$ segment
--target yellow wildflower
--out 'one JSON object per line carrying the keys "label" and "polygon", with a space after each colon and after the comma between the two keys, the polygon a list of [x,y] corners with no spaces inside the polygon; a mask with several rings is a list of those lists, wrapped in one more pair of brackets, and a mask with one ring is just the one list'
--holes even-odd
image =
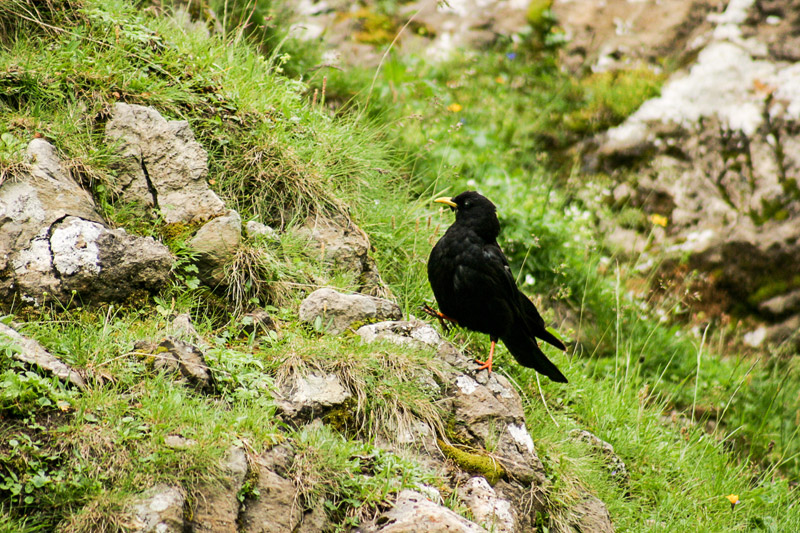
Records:
{"label": "yellow wildflower", "polygon": [[663,227],[666,227],[668,221],[667,217],[657,214],[652,214],[650,218],[651,222],[656,225]]}
{"label": "yellow wildflower", "polygon": [[455,113],[460,112],[463,108],[460,104],[456,103],[453,103],[448,106],[447,107],[448,110]]}
{"label": "yellow wildflower", "polygon": [[506,82],[506,81],[502,76],[498,76],[495,78],[495,82],[499,84],[505,84]]}
{"label": "yellow wildflower", "polygon": [[739,503],[739,499],[738,495],[734,494],[729,495],[725,497],[730,501],[732,509]]}

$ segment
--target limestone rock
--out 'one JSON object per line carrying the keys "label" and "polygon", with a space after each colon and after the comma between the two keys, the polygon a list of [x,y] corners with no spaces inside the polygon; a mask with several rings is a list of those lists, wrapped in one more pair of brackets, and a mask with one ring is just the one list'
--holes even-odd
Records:
{"label": "limestone rock", "polygon": [[361,292],[376,295],[381,295],[385,292],[374,261],[369,255],[370,243],[367,234],[352,222],[343,218],[329,219],[320,217],[308,220],[304,226],[297,230],[297,234],[308,239],[309,249],[316,257],[339,268],[358,274],[361,286]]}
{"label": "limestone rock", "polygon": [[369,343],[384,340],[403,346],[424,347],[438,347],[442,341],[441,337],[433,327],[423,322],[417,321],[385,321],[363,326],[356,331],[363,341]]}
{"label": "limestone rock", "polygon": [[216,287],[225,283],[225,267],[232,260],[241,241],[241,218],[235,210],[229,210],[226,215],[215,218],[209,221],[200,228],[188,243],[189,247],[199,254],[197,265],[199,270],[199,277],[207,284],[212,287]]}
{"label": "limestone rock", "polygon": [[143,354],[152,354],[153,370],[172,372],[179,374],[193,386],[201,391],[210,392],[214,390],[214,381],[201,350],[193,345],[173,337],[168,337],[157,345],[144,341],[137,342],[134,349]]}
{"label": "limestone rock", "polygon": [[544,468],[535,451],[534,443],[525,424],[524,413],[520,397],[505,377],[495,373],[489,375],[485,372],[481,372],[474,378],[466,374],[456,375],[451,398],[454,417],[456,424],[454,430],[461,441],[471,442],[484,449],[490,441],[494,444],[493,454],[504,468],[509,477],[522,483],[543,486],[545,482]]}
{"label": "limestone rock", "polygon": [[616,454],[612,445],[586,430],[575,429],[569,433],[572,438],[589,444],[602,455],[612,475],[621,479],[628,479],[628,474],[627,469],[623,460]]}
{"label": "limestone rock", "polygon": [[[724,12],[707,15],[712,26],[695,62],[685,71],[675,73],[663,86],[660,96],[645,103],[624,122],[597,138],[598,148],[585,157],[587,166],[622,175],[636,175],[629,198],[632,205],[668,218],[664,241],[664,250],[678,258],[688,255],[690,268],[711,273],[713,288],[728,296],[729,306],[746,303],[751,310],[773,320],[793,313],[794,299],[786,293],[794,288],[792,277],[800,260],[800,189],[796,186],[800,172],[800,90],[800,63],[790,63],[770,53],[770,46],[778,46],[778,40],[763,42],[763,35],[772,35],[763,2],[729,2]],[[757,299],[765,292],[778,297],[767,303]],[[775,295],[774,286],[783,284],[785,292]],[[790,38],[785,28],[778,31],[782,37]],[[781,3],[782,13],[792,9]],[[793,13],[790,24],[799,23]]]}
{"label": "limestone rock", "polygon": [[570,510],[572,531],[578,531],[584,533],[614,533],[615,530],[608,511],[605,504],[597,498],[592,496],[588,496]]}
{"label": "limestone rock", "polygon": [[326,333],[337,334],[344,332],[351,324],[362,321],[375,320],[400,319],[402,315],[400,308],[393,302],[375,297],[360,294],[350,295],[342,294],[332,289],[325,288],[314,291],[302,302],[299,312],[299,317],[301,321],[313,324],[319,317],[321,321],[321,326]]}
{"label": "limestone rock", "polygon": [[393,507],[377,519],[376,526],[366,530],[375,533],[478,533],[488,531],[473,522],[467,520],[449,509],[432,502],[419,492],[404,490],[399,494]]}
{"label": "limestone rock", "polygon": [[509,501],[498,497],[495,491],[483,477],[472,477],[465,484],[458,487],[458,493],[460,498],[469,508],[475,521],[484,526],[487,530],[497,533],[515,533],[519,530],[516,526],[515,513]]}
{"label": "limestone rock", "polygon": [[37,305],[56,299],[65,305],[71,302],[87,304],[123,300],[140,291],[155,291],[167,284],[173,260],[166,247],[152,239],[128,235],[123,229],[109,230],[96,211],[90,195],[76,184],[65,170],[52,145],[41,139],[35,139],[29,144],[27,154],[32,166],[14,181],[4,182],[0,188],[0,270],[8,274],[0,277],[0,301]]}
{"label": "limestone rock", "polygon": [[309,419],[322,414],[333,407],[340,406],[353,395],[343,385],[336,374],[322,374],[313,372],[305,376],[293,375],[289,382],[283,386],[276,398],[277,405],[282,412],[290,418],[302,418]]}
{"label": "limestone rock", "polygon": [[258,472],[257,488],[259,492],[259,498],[245,501],[245,508],[241,517],[241,533],[281,533],[295,531],[303,518],[297,495],[297,489],[291,481],[280,476],[267,468],[261,467]]}
{"label": "limestone rock", "polygon": [[225,214],[226,210],[222,201],[206,184],[207,170],[207,153],[195,139],[187,121],[167,121],[154,108],[116,102],[105,132],[108,141],[116,144],[120,159],[117,165],[118,181],[115,185],[115,191],[124,202],[136,202],[146,207],[155,207],[159,209],[166,223],[189,222],[201,221]]}
{"label": "limestone rock", "polygon": [[200,488],[200,492],[192,518],[192,531],[196,533],[238,533],[237,519],[239,511],[239,502],[237,496],[247,473],[247,459],[245,451],[241,448],[233,446],[228,451],[222,465],[223,481],[208,484]]}
{"label": "limestone rock", "polygon": [[134,516],[133,533],[181,533],[185,532],[184,513],[185,496],[179,488],[159,484],[144,492],[132,506]]}
{"label": "limestone rock", "polygon": [[0,345],[8,345],[15,349],[11,349],[11,357],[27,364],[35,365],[59,378],[60,380],[71,383],[81,389],[86,385],[84,379],[72,368],[48,352],[35,340],[24,336],[6,324],[0,321]]}
{"label": "limestone rock", "polygon": [[775,345],[786,343],[790,346],[793,346],[795,350],[800,350],[800,315],[795,315],[779,323],[766,328],[765,337],[768,342]]}
{"label": "limestone rock", "polygon": [[169,280],[173,260],[168,248],[149,237],[139,237],[130,235],[123,229],[110,230],[96,223],[72,217],[68,217],[56,226],[51,226],[52,233],[50,239],[53,265],[61,282],[63,291],[75,291],[84,303],[95,303],[123,300],[138,290],[155,291],[165,286]]}
{"label": "limestone rock", "polygon": [[800,290],[795,290],[788,293],[778,295],[764,301],[759,304],[759,311],[765,315],[777,318],[787,316],[788,314],[800,312]]}
{"label": "limestone rock", "polygon": [[262,238],[270,240],[275,240],[279,239],[277,232],[271,227],[254,220],[246,222],[245,230],[248,237],[253,238]]}
{"label": "limestone rock", "polygon": [[711,27],[706,18],[708,14],[716,11],[722,3],[718,0],[704,0],[688,2],[683,0],[643,0],[632,3],[626,0],[593,0],[578,2],[566,0],[554,0],[551,8],[565,32],[567,41],[562,57],[566,66],[574,71],[587,67],[597,70],[621,68],[636,62],[655,65],[664,57],[684,56]]}

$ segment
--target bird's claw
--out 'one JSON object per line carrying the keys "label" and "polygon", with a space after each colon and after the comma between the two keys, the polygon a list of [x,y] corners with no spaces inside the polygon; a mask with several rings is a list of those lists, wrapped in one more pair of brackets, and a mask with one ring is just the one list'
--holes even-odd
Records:
{"label": "bird's claw", "polygon": [[481,361],[477,359],[476,358],[475,362],[480,365],[477,371],[481,371],[482,370],[487,369],[489,374],[493,373],[492,372],[492,360],[490,359],[487,361]]}
{"label": "bird's claw", "polygon": [[447,321],[453,322],[457,322],[449,317],[448,317],[442,313],[433,309],[427,303],[419,307],[421,311],[437,319],[445,333],[449,333],[451,326]]}

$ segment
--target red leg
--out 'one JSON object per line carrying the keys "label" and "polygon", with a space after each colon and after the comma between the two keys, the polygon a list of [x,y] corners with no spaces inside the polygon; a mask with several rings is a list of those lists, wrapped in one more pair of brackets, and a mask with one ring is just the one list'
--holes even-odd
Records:
{"label": "red leg", "polygon": [[478,367],[478,371],[488,369],[490,375],[492,371],[493,355],[496,343],[496,339],[491,339],[491,344],[490,351],[488,359],[484,362],[476,359],[475,362],[482,366]]}
{"label": "red leg", "polygon": [[429,305],[426,304],[420,307],[420,309],[427,314],[438,319],[442,327],[445,331],[449,331],[450,326],[445,322],[447,321],[451,322],[457,325],[458,321],[442,313],[431,308]]}

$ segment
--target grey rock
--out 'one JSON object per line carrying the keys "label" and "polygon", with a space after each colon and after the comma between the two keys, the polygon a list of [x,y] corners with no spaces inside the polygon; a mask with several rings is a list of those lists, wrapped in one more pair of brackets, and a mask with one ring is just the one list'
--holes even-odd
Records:
{"label": "grey rock", "polygon": [[264,238],[270,240],[278,240],[279,238],[278,233],[273,228],[269,226],[254,220],[246,222],[245,228],[247,236],[251,238]]}
{"label": "grey rock", "polygon": [[766,328],[766,339],[770,344],[777,345],[786,344],[793,347],[796,350],[800,350],[800,315],[794,315],[779,323]]}
{"label": "grey rock", "polygon": [[276,394],[276,402],[280,411],[290,418],[312,418],[320,415],[331,408],[342,404],[353,395],[343,385],[338,376],[334,374],[325,375],[313,372],[305,376],[295,374],[291,377],[289,382],[281,387],[280,393]]}
{"label": "grey rock", "polygon": [[688,2],[681,0],[645,0],[632,4],[626,0],[599,0],[576,3],[565,0],[555,0],[551,7],[565,33],[568,40],[561,56],[566,67],[574,72],[590,66],[594,71],[618,69],[645,64],[659,66],[658,61],[665,57],[682,57],[688,54],[690,49],[711,28],[705,16],[718,10],[718,3],[711,0]]}
{"label": "grey rock", "polygon": [[183,437],[179,435],[167,435],[164,439],[165,446],[171,449],[182,450],[190,448],[196,445],[198,443],[193,439],[188,439]]}
{"label": "grey rock", "polygon": [[480,524],[488,530],[497,533],[515,533],[519,530],[516,525],[515,511],[509,501],[498,497],[495,491],[483,477],[472,477],[465,484],[458,486],[458,495],[471,511],[475,522]]}
{"label": "grey rock", "polygon": [[593,496],[587,496],[569,511],[571,531],[578,531],[584,533],[613,533],[615,529],[612,522],[607,508],[604,502]]}
{"label": "grey rock", "polygon": [[352,222],[343,218],[329,219],[321,217],[308,220],[304,226],[296,230],[297,235],[308,239],[308,248],[312,255],[339,268],[358,274],[362,292],[378,296],[382,296],[388,294],[383,284],[374,261],[369,255],[370,241],[366,233]]}
{"label": "grey rock", "polygon": [[419,492],[408,490],[404,490],[399,494],[393,507],[377,519],[375,526],[367,529],[367,531],[379,533],[478,533],[488,531],[473,522],[468,521],[451,510],[432,502]]}
{"label": "grey rock", "polygon": [[760,35],[773,31],[759,22],[762,11],[751,9],[748,3],[730,2],[724,12],[708,15],[713,27],[691,68],[674,74],[662,87],[661,95],[646,102],[624,122],[597,138],[599,148],[594,154],[609,173],[623,175],[635,168],[636,182],[631,184],[630,203],[648,212],[670,216],[665,239],[665,251],[677,258],[688,256],[690,268],[713,273],[713,288],[729,296],[721,305],[750,302],[758,312],[773,320],[794,312],[795,298],[784,293],[769,303],[751,302],[766,284],[785,283],[789,288],[800,257],[800,197],[796,183],[800,170],[800,142],[796,133],[800,124],[800,91],[800,67],[771,56]]}
{"label": "grey rock", "polygon": [[24,336],[6,324],[0,322],[0,345],[10,346],[17,349],[11,349],[11,357],[27,364],[35,365],[52,374],[64,382],[68,382],[81,389],[85,388],[86,382],[75,370],[51,354],[35,340]]}
{"label": "grey rock", "polygon": [[616,454],[612,445],[586,430],[575,429],[570,432],[570,436],[574,439],[591,445],[595,450],[599,452],[604,459],[612,475],[621,479],[628,479],[628,474],[627,469],[623,460]]}
{"label": "grey rock", "polygon": [[185,532],[184,513],[185,496],[181,489],[163,484],[159,484],[141,494],[131,506],[134,514],[133,533],[181,533]]}
{"label": "grey rock", "polygon": [[370,243],[366,234],[351,222],[340,219],[334,220],[318,217],[314,219],[309,219],[304,226],[297,230],[298,234],[308,238],[310,248],[315,251],[317,256],[321,259],[348,270],[361,273],[364,268],[363,264],[370,248]]}
{"label": "grey rock", "polygon": [[166,247],[152,239],[128,235],[123,229],[110,230],[96,211],[90,195],[75,183],[64,168],[52,145],[41,139],[34,139],[28,146],[29,169],[14,180],[0,185],[0,270],[5,269],[8,274],[0,277],[0,301],[11,302],[16,298],[24,304],[39,305],[46,301],[58,300],[64,304],[72,302],[88,304],[126,299],[139,290],[156,291],[167,283],[173,260]]}
{"label": "grey rock", "polygon": [[280,476],[271,470],[262,466],[258,471],[258,480],[256,486],[259,492],[259,498],[246,500],[241,517],[241,533],[280,533],[296,531],[303,518],[302,510],[299,504],[297,487],[291,481]]}
{"label": "grey rock", "polygon": [[263,467],[276,473],[282,477],[289,477],[289,470],[293,463],[295,455],[294,449],[286,442],[275,446],[261,455],[257,460],[258,464]]}
{"label": "grey rock", "polygon": [[172,372],[180,375],[196,388],[202,391],[211,392],[214,388],[214,381],[201,350],[195,346],[173,337],[168,337],[157,345],[144,341],[135,343],[135,349],[143,355],[152,355],[154,370]]}
{"label": "grey rock", "polygon": [[319,316],[322,322],[322,327],[325,332],[331,334],[338,334],[344,332],[352,323],[370,320],[399,320],[402,316],[400,308],[393,302],[375,297],[360,294],[350,295],[342,294],[332,289],[325,288],[314,291],[302,302],[299,312],[299,317],[302,322],[314,323]]}
{"label": "grey rock", "polygon": [[172,335],[180,339],[191,340],[199,339],[200,337],[192,322],[191,317],[188,313],[179,313],[173,320],[170,328]]}
{"label": "grey rock", "polygon": [[192,518],[192,530],[196,533],[238,533],[237,519],[239,511],[238,493],[242,486],[248,470],[246,453],[243,449],[233,446],[228,451],[223,459],[221,466],[222,479],[218,482],[201,486]]}
{"label": "grey rock", "polygon": [[115,185],[115,191],[124,202],[136,202],[145,207],[158,207],[166,223],[203,221],[224,214],[226,210],[222,201],[206,184],[207,170],[207,153],[195,139],[187,121],[167,121],[153,108],[116,102],[105,132],[108,141],[116,145],[119,158],[117,165],[118,181]]}
{"label": "grey rock", "polygon": [[322,533],[331,530],[332,527],[328,520],[326,512],[322,506],[318,506],[313,509],[304,513],[300,527],[297,529],[297,533]]}
{"label": "grey rock", "polygon": [[123,300],[140,290],[151,292],[165,287],[169,280],[173,259],[167,247],[149,237],[138,237],[127,234],[124,229],[110,230],[96,223],[68,216],[60,224],[51,226],[50,246],[53,266],[61,283],[62,291],[68,293],[75,292],[83,303],[96,303]]}
{"label": "grey rock", "polygon": [[454,385],[450,398],[456,423],[454,431],[461,442],[470,442],[485,449],[488,444],[493,443],[493,455],[502,465],[510,478],[525,484],[542,485],[546,484],[544,468],[535,451],[534,443],[525,424],[524,413],[519,395],[506,378],[496,373],[487,376],[487,372],[481,372],[474,378],[466,374],[458,374],[453,381]]}
{"label": "grey rock", "polygon": [[433,327],[421,321],[384,321],[373,324],[369,324],[361,327],[355,332],[364,342],[369,343],[384,340],[403,346],[411,346],[419,348],[426,347],[432,347],[436,348],[444,341]]}
{"label": "grey rock", "polygon": [[235,210],[229,210],[226,215],[215,218],[209,221],[201,227],[188,243],[189,247],[199,254],[197,265],[199,270],[200,279],[210,286],[214,287],[225,284],[225,267],[232,261],[241,242],[241,218]]}
{"label": "grey rock", "polygon": [[773,317],[783,317],[789,314],[800,312],[800,290],[796,290],[773,297],[759,304],[759,311],[763,314]]}
{"label": "grey rock", "polygon": [[275,330],[276,326],[272,318],[266,310],[261,309],[257,309],[243,315],[241,319],[244,331],[251,335],[253,333],[262,334],[268,331]]}

